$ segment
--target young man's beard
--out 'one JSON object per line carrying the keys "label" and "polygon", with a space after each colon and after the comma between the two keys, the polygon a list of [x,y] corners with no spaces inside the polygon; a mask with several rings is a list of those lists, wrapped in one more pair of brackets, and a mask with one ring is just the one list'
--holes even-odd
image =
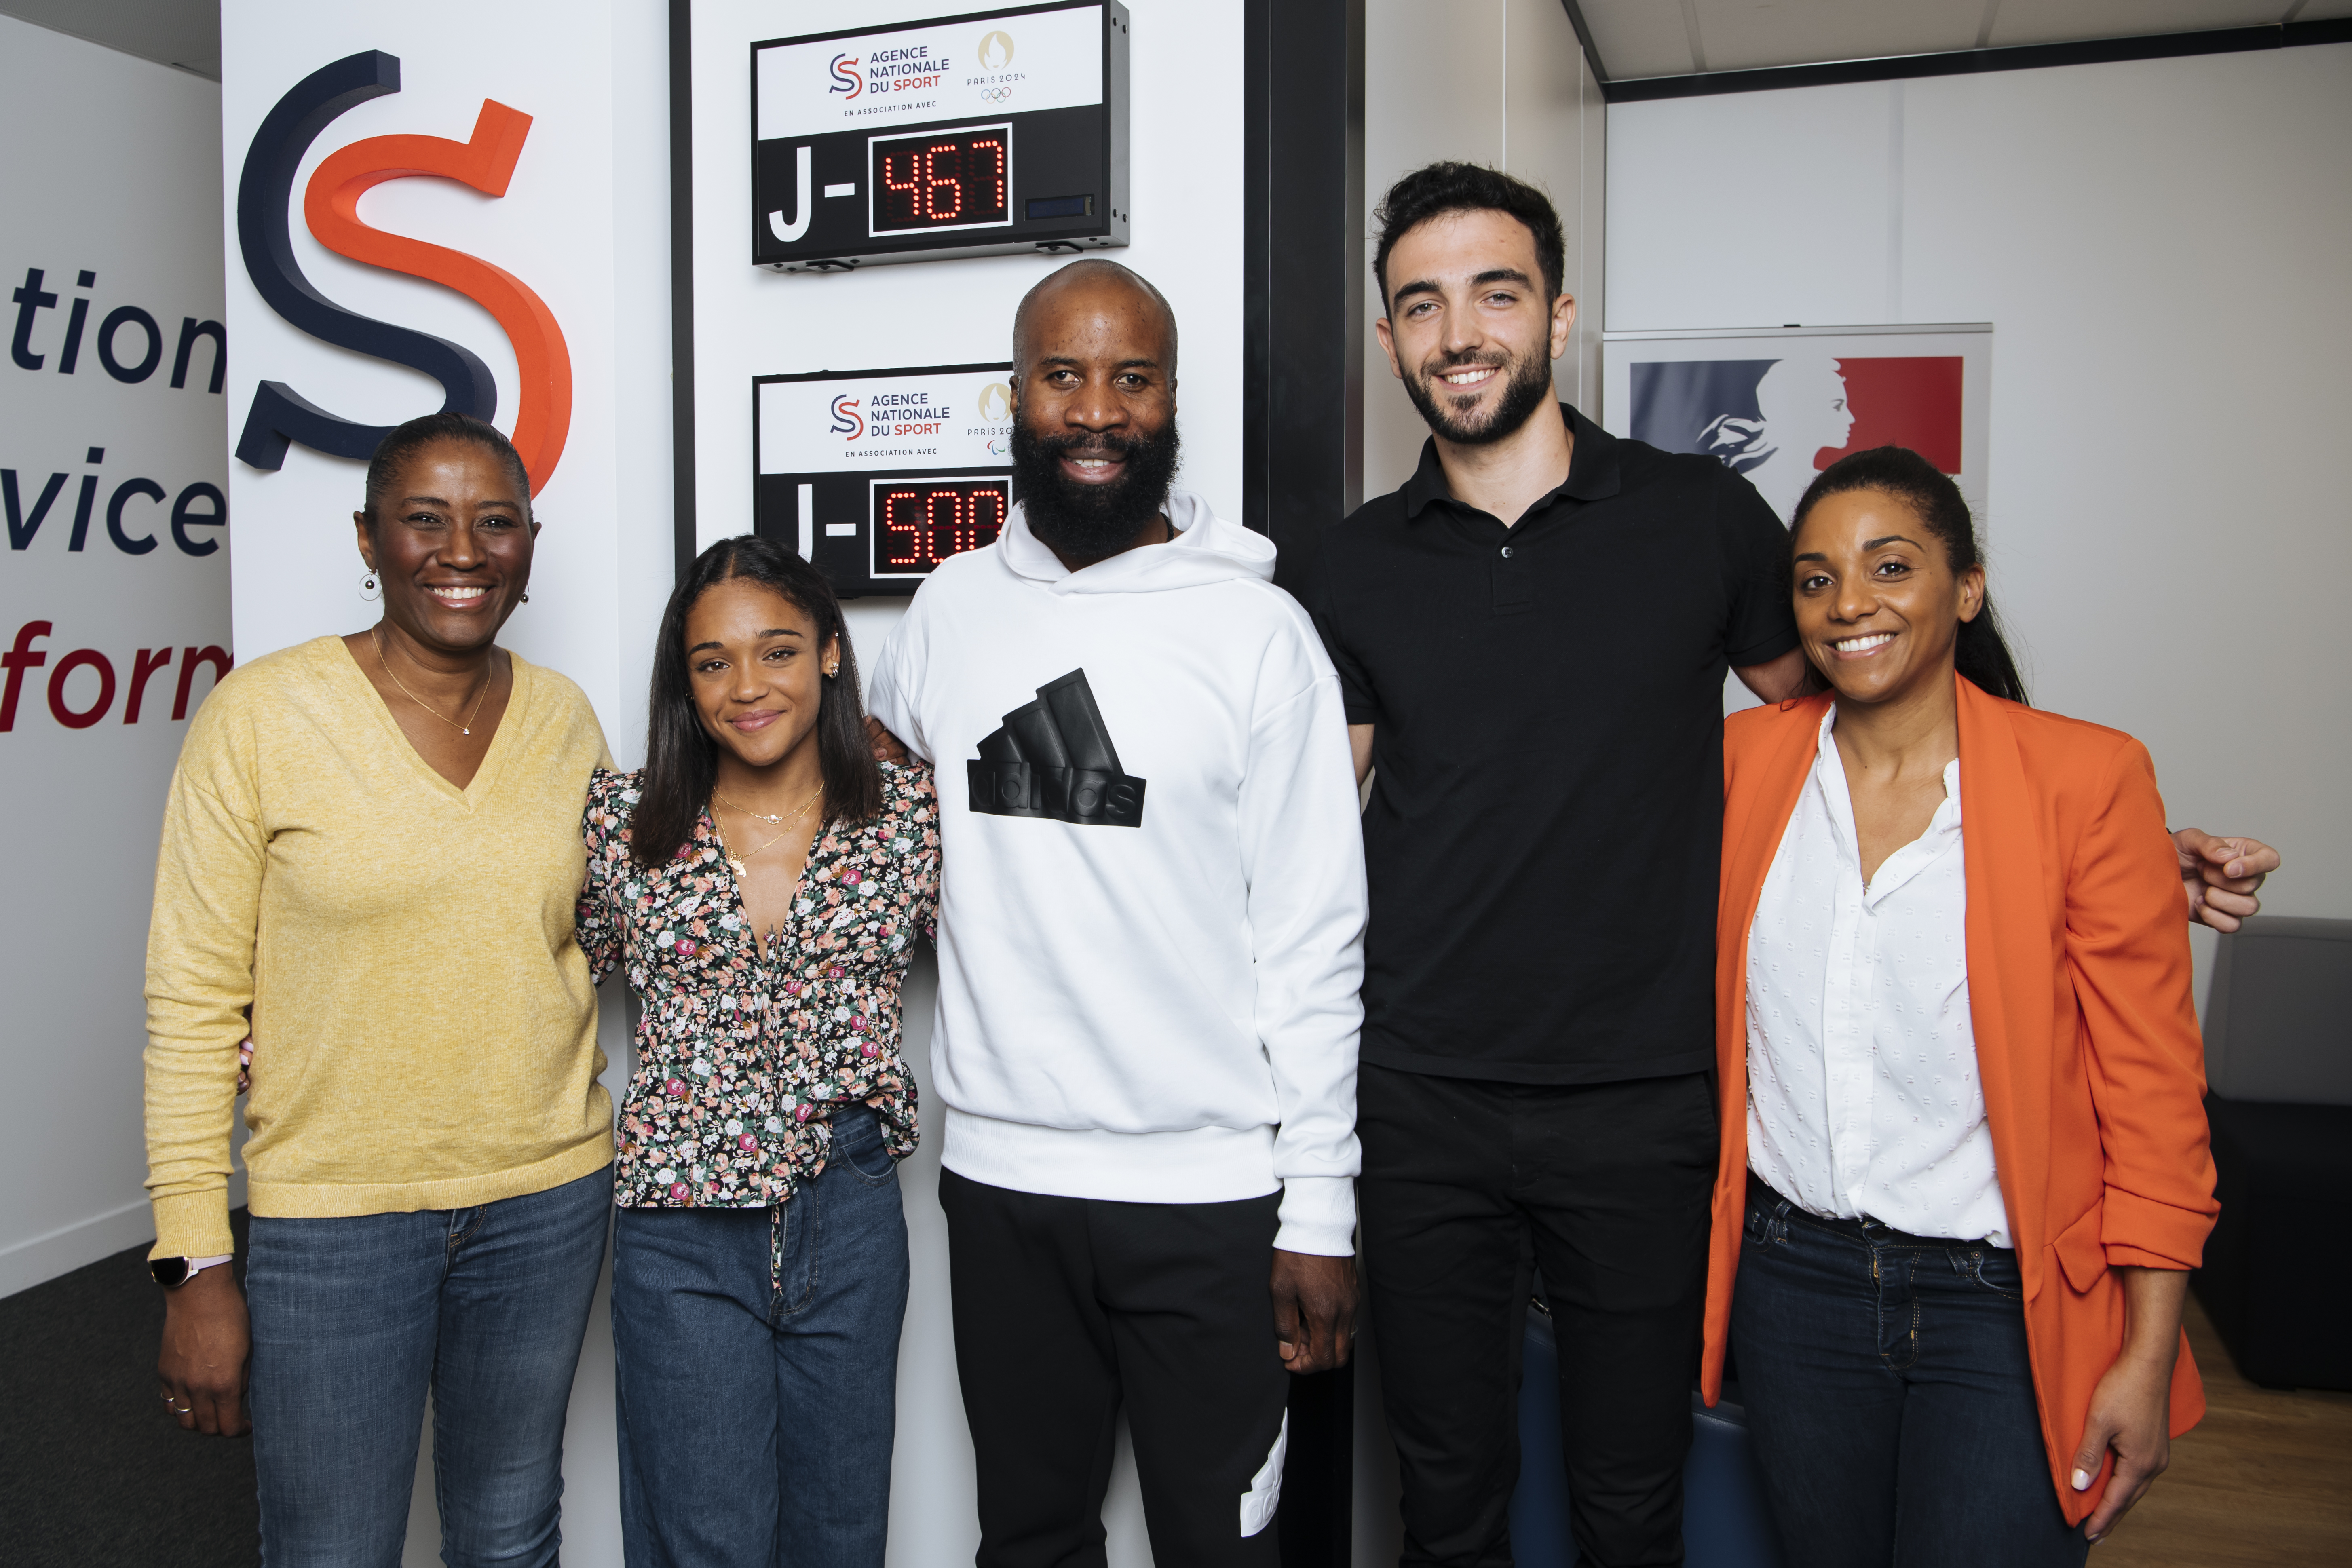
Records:
{"label": "young man's beard", "polygon": [[1550,363],[1538,354],[1499,362],[1509,376],[1503,395],[1490,417],[1470,424],[1439,404],[1444,385],[1436,377],[1474,365],[1498,362],[1472,355],[1404,378],[1407,394],[1424,420],[1437,435],[1457,445],[1482,445],[1500,440],[1517,431],[1536,410],[1554,397]]}
{"label": "young man's beard", "polygon": [[[1174,420],[1154,437],[1038,435],[1017,417],[1011,437],[1016,490],[1029,531],[1043,542],[1068,556],[1097,560],[1125,548],[1165,506],[1179,457],[1179,437]],[[1072,454],[1124,459],[1124,470],[1117,479],[1102,484],[1081,484],[1062,473],[1061,458]]]}

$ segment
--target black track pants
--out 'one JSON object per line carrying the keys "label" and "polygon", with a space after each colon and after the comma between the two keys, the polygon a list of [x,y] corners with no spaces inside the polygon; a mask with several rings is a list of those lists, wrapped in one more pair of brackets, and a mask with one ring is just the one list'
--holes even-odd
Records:
{"label": "black track pants", "polygon": [[[1156,1568],[1270,1568],[1279,1558],[1271,1511],[1244,1502],[1282,1435],[1289,1379],[1276,1352],[1269,1280],[1280,1195],[1200,1205],[1124,1203],[1039,1195],[992,1187],[942,1171],[940,1194],[949,1224],[955,1345],[961,1389],[976,1455],[982,1542],[977,1568],[1098,1568],[1107,1561],[1101,1511],[1110,1473],[1117,1411],[1127,1408]],[[1279,1462],[1265,1485],[1279,1488]]]}
{"label": "black track pants", "polygon": [[1682,1470],[1691,1436],[1689,1403],[1697,1356],[1717,1129],[1705,1075],[1573,1087],[1528,1086],[1425,1076],[1364,1065],[1358,1079],[1363,1264],[1388,1420],[1401,1457],[1405,1564],[1493,1568],[1510,1563],[1507,1507],[1518,1473],[1517,1414],[1522,1340],[1534,1269],[1539,1267],[1558,1339],[1562,1431],[1574,1528],[1584,1568],[1645,1568],[1681,1563]]}

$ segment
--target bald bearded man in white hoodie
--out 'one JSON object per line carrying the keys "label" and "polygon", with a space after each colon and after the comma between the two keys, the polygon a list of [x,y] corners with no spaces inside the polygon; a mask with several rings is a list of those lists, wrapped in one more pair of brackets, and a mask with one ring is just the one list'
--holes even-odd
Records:
{"label": "bald bearded man in white hoodie", "polygon": [[940,1197],[949,1220],[957,1361],[978,1462],[982,1568],[1099,1562],[1116,1414],[1128,1411],[1155,1562],[1161,1567],[1275,1563],[1288,1377],[1344,1363],[1352,1331],[1356,1068],[1365,890],[1353,770],[1339,684],[1309,618],[1272,580],[1274,546],[1175,489],[1177,324],[1160,293],[1123,266],[1091,258],[1057,270],[1024,298],[1014,322],[1016,506],[996,544],[948,560],[924,585],[873,665],[871,711],[938,770],[944,861],[934,1072],[946,1110]]}

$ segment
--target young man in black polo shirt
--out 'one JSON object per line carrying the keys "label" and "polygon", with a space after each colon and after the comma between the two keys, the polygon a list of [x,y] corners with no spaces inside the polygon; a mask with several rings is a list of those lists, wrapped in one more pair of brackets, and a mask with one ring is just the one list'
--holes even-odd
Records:
{"label": "young man in black polo shirt", "polygon": [[[1559,217],[1540,192],[1492,170],[1443,163],[1408,175],[1387,194],[1375,268],[1388,314],[1378,329],[1391,366],[1433,433],[1414,478],[1316,540],[1297,582],[1339,673],[1360,778],[1377,766],[1364,826],[1370,897],[1359,1093],[1360,1245],[1388,1417],[1402,1459],[1406,1564],[1507,1563],[1507,1503],[1517,1474],[1519,1351],[1535,1269],[1556,1322],[1566,1464],[1582,1563],[1600,1568],[1681,1563],[1681,1503],[1717,1131],[1709,1083],[1722,786],[1721,693],[1727,668],[1766,701],[1795,693],[1804,670],[1786,587],[1784,528],[1754,488],[1717,461],[1615,438],[1552,396],[1550,363],[1567,348],[1575,306],[1560,290],[1565,247]],[[2266,845],[2178,834],[2192,915],[2230,930],[2277,856]]]}
{"label": "young man in black polo shirt", "polygon": [[1340,675],[1360,771],[1378,771],[1364,824],[1370,889],[1359,1103],[1362,1253],[1389,1420],[1402,1459],[1407,1563],[1507,1563],[1506,1510],[1517,1472],[1516,1394],[1531,1268],[1539,1268],[1558,1332],[1564,1436],[1577,1533],[1586,1562],[1617,1568],[1680,1563],[1680,1495],[1717,1132],[1709,1090],[1721,790],[1721,691],[1727,665],[1768,700],[1794,691],[1802,666],[1780,566],[1787,535],[1756,489],[1718,462],[1616,439],[1552,396],[1551,361],[1567,348],[1575,306],[1561,291],[1562,229],[1543,195],[1492,170],[1438,163],[1389,192],[1376,268],[1387,310],[1380,340],[1434,436],[1413,479],[1324,536],[1304,573],[1306,597]]}

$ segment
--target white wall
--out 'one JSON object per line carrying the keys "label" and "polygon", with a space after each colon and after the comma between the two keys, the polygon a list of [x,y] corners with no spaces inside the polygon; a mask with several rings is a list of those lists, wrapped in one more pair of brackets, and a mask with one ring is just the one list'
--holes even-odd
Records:
{"label": "white wall", "polygon": [[2352,45],[1625,104],[1610,110],[1608,247],[1611,329],[1988,321],[1994,324],[1988,537],[1994,590],[2040,705],[2127,730],[2152,748],[2173,823],[2255,834],[2283,847],[2288,865],[2263,893],[2272,913],[2352,917],[2352,833],[2341,807],[2352,742],[2344,682],[2352,644],[2340,586],[2352,576],[2352,506],[2341,473],[2352,416],[2352,293],[2345,286],[2352,231]]}
{"label": "white wall", "polygon": [[[1366,265],[1377,247],[1378,222],[1371,215],[1389,186],[1412,169],[1443,158],[1497,167],[1548,192],[1561,213],[1569,241],[1564,289],[1579,301],[1575,340],[1554,369],[1561,398],[1589,412],[1598,409],[1602,295],[1601,195],[1606,125],[1601,98],[1562,6],[1555,0],[1366,0],[1365,93]],[[1371,499],[1393,490],[1413,473],[1428,432],[1391,371],[1371,326],[1381,311],[1378,289],[1366,289],[1363,496]]]}
{"label": "white wall", "polygon": [[[0,468],[15,470],[23,524],[55,472],[68,478],[36,534],[0,558],[0,647],[29,621],[49,621],[54,632],[30,643],[48,665],[24,670],[12,727],[0,736],[0,811],[9,822],[6,900],[0,904],[0,979],[7,997],[0,1063],[16,1114],[0,1152],[0,1296],[151,1239],[141,1113],[143,954],[163,798],[186,724],[170,717],[186,647],[228,647],[229,529],[189,531],[221,548],[193,557],[172,542],[168,503],[131,499],[122,514],[126,539],[156,538],[154,550],[128,554],[110,542],[104,515],[118,484],[148,477],[175,499],[192,482],[226,488],[223,396],[208,391],[215,347],[197,342],[184,388],[169,386],[182,319],[223,320],[215,84],[5,16],[0,20],[0,277],[13,294],[36,267],[58,303],[33,317],[26,348],[43,361],[37,371],[0,355]],[[49,682],[68,653],[89,647],[106,656],[118,687],[109,710],[86,729],[58,724],[48,707]],[[121,384],[102,367],[96,339],[106,316],[125,304],[147,310],[165,335],[161,362],[143,381]],[[137,722],[125,723],[137,654],[156,647],[173,656],[146,686]],[[82,475],[100,477],[83,550],[68,548]],[[88,710],[100,697],[100,676],[85,666],[61,689],[68,711]],[[75,368],[61,374],[75,300],[90,301]],[[134,369],[146,342],[136,325],[121,330],[118,362]],[[190,707],[213,686],[213,670],[198,668]],[[17,305],[0,314],[0,332],[14,338]]]}

